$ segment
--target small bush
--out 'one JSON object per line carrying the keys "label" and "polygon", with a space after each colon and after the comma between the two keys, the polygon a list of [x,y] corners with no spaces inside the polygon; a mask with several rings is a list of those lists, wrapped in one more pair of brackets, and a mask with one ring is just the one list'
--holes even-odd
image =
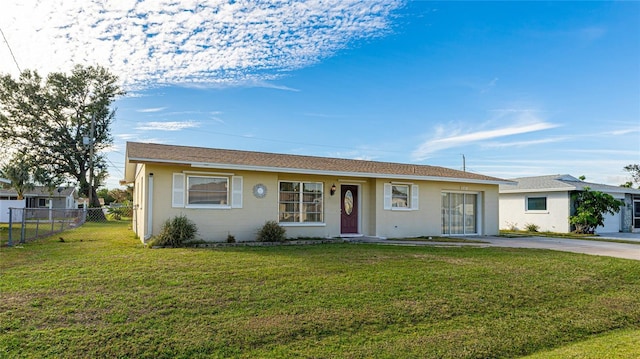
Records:
{"label": "small bush", "polygon": [[538,225],[530,223],[526,223],[525,226],[526,231],[531,232],[538,232],[540,227]]}
{"label": "small bush", "polygon": [[111,220],[122,220],[123,217],[132,217],[132,209],[131,205],[129,201],[126,201],[121,204],[113,204],[107,208],[107,218]]}
{"label": "small bush", "polygon": [[183,215],[181,215],[165,221],[159,234],[152,239],[151,246],[163,246],[178,247],[189,241],[194,240],[197,232],[197,227],[195,223]]}
{"label": "small bush", "polygon": [[257,241],[262,242],[282,242],[286,240],[285,232],[286,234],[286,229],[281,226],[275,221],[267,221],[258,231],[257,237]]}
{"label": "small bush", "polygon": [[517,231],[518,229],[517,223],[515,222],[506,222],[507,228],[508,230],[513,231]]}

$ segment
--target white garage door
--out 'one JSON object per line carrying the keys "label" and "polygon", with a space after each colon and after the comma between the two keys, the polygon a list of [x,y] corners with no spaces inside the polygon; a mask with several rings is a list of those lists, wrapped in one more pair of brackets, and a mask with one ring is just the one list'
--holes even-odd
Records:
{"label": "white garage door", "polygon": [[616,233],[620,231],[621,227],[621,213],[619,212],[614,215],[605,214],[604,219],[604,226],[596,228],[596,233],[611,233],[615,232]]}

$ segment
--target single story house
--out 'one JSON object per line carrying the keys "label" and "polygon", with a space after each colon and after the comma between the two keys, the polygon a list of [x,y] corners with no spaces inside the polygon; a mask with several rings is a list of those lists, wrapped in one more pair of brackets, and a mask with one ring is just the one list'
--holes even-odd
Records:
{"label": "single story house", "polygon": [[16,189],[0,188],[0,223],[5,223],[9,222],[9,218],[10,208],[19,208],[35,209],[37,210],[31,211],[30,217],[34,218],[38,216],[48,216],[47,212],[38,211],[37,209],[70,209],[76,208],[76,197],[77,193],[75,188],[71,187],[59,187],[51,192],[44,187],[36,186],[33,190],[25,191],[23,200],[19,200]]}
{"label": "single story house", "polygon": [[431,166],[219,149],[130,142],[126,146],[125,179],[121,182],[134,184],[134,200],[133,229],[143,242],[159,233],[163,222],[177,215],[185,215],[197,224],[200,238],[207,241],[224,241],[232,234],[238,241],[254,241],[259,228],[271,219],[285,227],[289,238],[308,237],[324,238],[344,236],[406,237],[428,235],[498,235],[498,185],[505,180],[478,174]]}
{"label": "single story house", "polygon": [[625,205],[615,215],[605,214],[604,226],[596,228],[597,233],[630,232],[640,231],[640,190],[636,189],[586,182],[569,175],[564,175],[551,175],[531,177],[515,178],[511,184],[501,184],[499,201],[500,223],[500,228],[505,229],[516,228],[521,230],[528,224],[534,224],[538,226],[540,231],[547,231],[563,233],[568,233],[573,231],[568,218],[574,213],[575,207],[571,198],[574,193],[582,191],[587,187],[594,191],[598,191],[609,194],[615,198],[624,201]]}
{"label": "single story house", "polygon": [[[31,190],[25,191],[23,195],[25,200],[25,208],[42,208],[65,209],[71,209],[76,208],[76,204],[77,190],[73,187],[59,187],[50,192],[45,186],[36,186]],[[12,188],[4,189],[0,189],[0,200],[17,200],[18,196],[16,190]]]}

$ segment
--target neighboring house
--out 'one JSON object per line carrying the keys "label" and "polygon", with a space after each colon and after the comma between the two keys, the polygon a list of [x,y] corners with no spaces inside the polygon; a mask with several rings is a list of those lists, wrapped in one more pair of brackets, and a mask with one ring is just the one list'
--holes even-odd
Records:
{"label": "neighboring house", "polygon": [[[45,187],[41,186],[36,186],[33,190],[25,191],[24,196],[26,208],[49,208],[60,209],[69,209],[76,208],[76,189],[72,187],[59,187],[51,192]],[[0,189],[0,200],[17,200],[17,192],[13,189]]]}
{"label": "neighboring house", "polygon": [[255,240],[258,229],[268,220],[278,221],[286,229],[288,238],[307,237],[371,236],[384,238],[430,235],[498,235],[498,185],[506,181],[494,177],[431,166],[330,158],[128,142],[126,152],[124,182],[134,184],[134,230],[143,242],[159,233],[163,222],[177,215],[185,215],[197,224],[200,238],[209,241],[224,241],[231,234],[239,241]]}
{"label": "neighboring house", "polygon": [[[84,198],[80,198],[76,201],[78,208],[89,208],[89,199],[85,197]],[[106,204],[105,203],[104,198],[99,197],[98,200],[101,208],[102,207]]]}
{"label": "neighboring house", "polygon": [[585,182],[566,174],[564,175],[554,175],[518,178],[512,179],[515,184],[500,184],[500,191],[499,207],[500,215],[500,228],[504,229],[515,228],[522,230],[528,224],[534,224],[538,226],[540,231],[567,233],[573,231],[569,222],[569,217],[573,214],[574,208],[571,197],[576,192],[583,191],[587,187],[594,191],[598,191],[609,194],[625,203],[619,212],[613,215],[605,214],[604,226],[596,228],[596,233],[640,231],[640,190],[636,189]]}

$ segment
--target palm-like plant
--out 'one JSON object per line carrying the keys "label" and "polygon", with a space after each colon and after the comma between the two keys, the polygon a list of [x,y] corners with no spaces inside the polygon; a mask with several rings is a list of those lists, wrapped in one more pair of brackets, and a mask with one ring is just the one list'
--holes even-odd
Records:
{"label": "palm-like plant", "polygon": [[31,172],[33,167],[24,152],[19,152],[14,155],[14,157],[0,169],[0,177],[3,177],[11,181],[10,187],[16,190],[18,199],[20,200],[24,199],[24,192],[34,189],[34,185],[32,182],[32,176]]}

